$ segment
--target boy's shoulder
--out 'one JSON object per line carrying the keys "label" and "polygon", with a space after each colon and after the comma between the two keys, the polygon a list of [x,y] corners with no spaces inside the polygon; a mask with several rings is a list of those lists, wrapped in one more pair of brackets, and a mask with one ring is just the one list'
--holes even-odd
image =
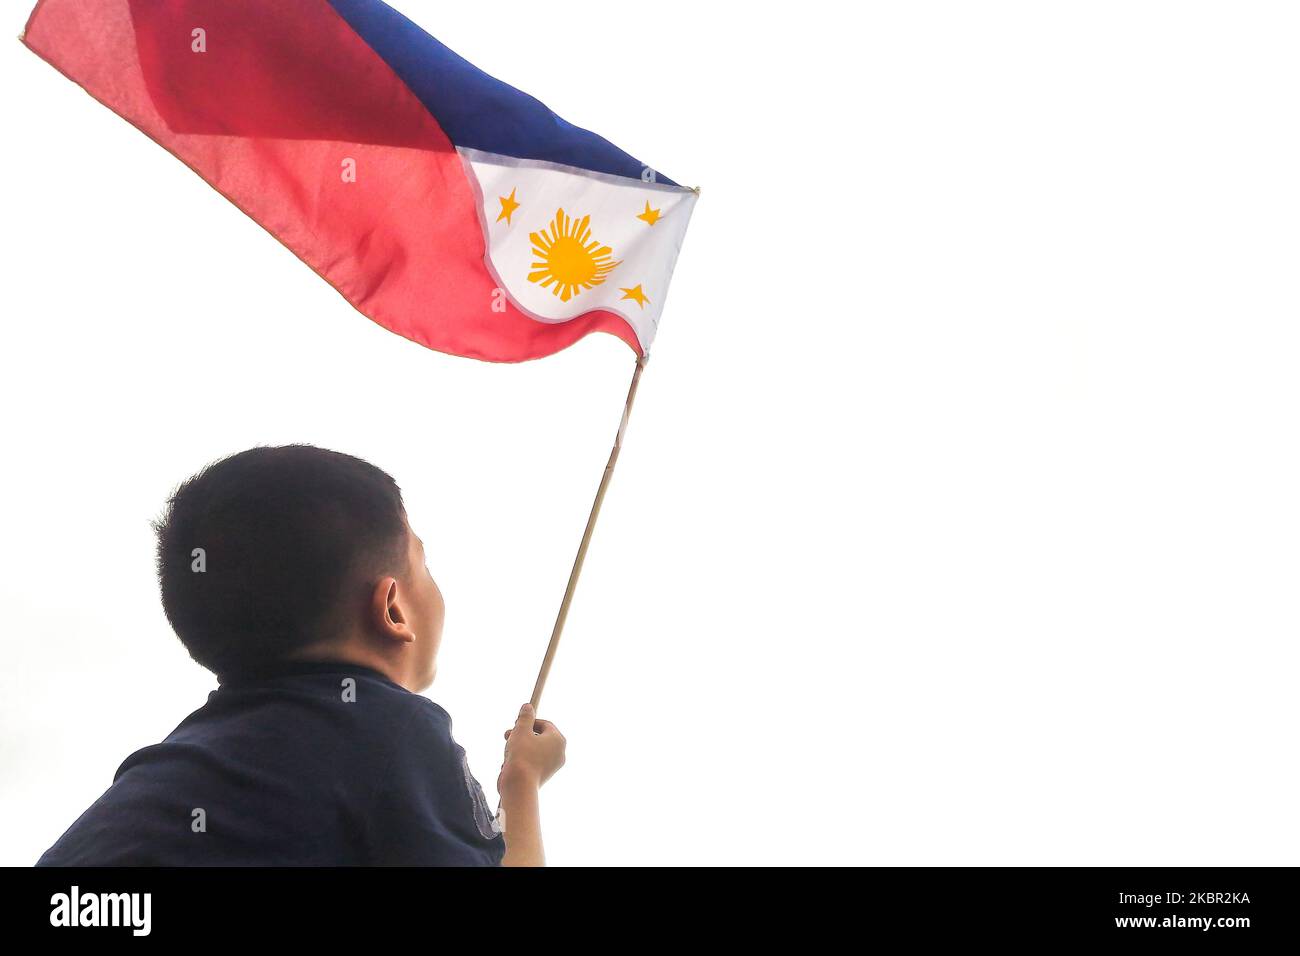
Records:
{"label": "boy's shoulder", "polygon": [[[313,735],[313,758],[295,757],[296,766],[319,761],[328,776],[345,767],[347,777],[366,790],[368,840],[379,860],[412,864],[442,862],[498,864],[504,849],[499,826],[480,784],[473,776],[464,750],[452,737],[452,718],[445,708],[425,696],[407,690],[376,671],[347,664],[321,664],[254,685],[224,687],[238,694],[263,694],[296,712],[287,720],[297,731],[281,729],[279,737]],[[305,720],[299,709],[299,703],[316,716]],[[328,718],[330,732],[324,732],[317,718]],[[259,720],[265,726],[270,715],[265,713]]]}
{"label": "boy's shoulder", "polygon": [[[224,754],[238,759],[243,754],[264,763],[280,763],[281,753],[293,755],[293,764],[300,769],[316,764],[346,766],[382,774],[388,765],[408,759],[434,759],[458,756],[452,733],[452,720],[447,710],[427,697],[408,690],[375,669],[346,662],[300,662],[225,677],[203,705],[188,715],[160,745],[174,754],[177,747]],[[158,748],[146,748],[129,757],[118,770],[118,775],[155,754]],[[317,775],[324,779],[330,774],[327,768]]]}
{"label": "boy's shoulder", "polygon": [[[47,865],[132,863],[158,865],[277,863],[287,865],[342,865],[371,862],[492,864],[500,860],[501,842],[484,797],[451,733],[451,718],[443,707],[367,668],[333,662],[226,680],[162,742],[138,750],[122,763],[112,785],[41,859]],[[195,808],[202,808],[204,830],[192,830]]]}

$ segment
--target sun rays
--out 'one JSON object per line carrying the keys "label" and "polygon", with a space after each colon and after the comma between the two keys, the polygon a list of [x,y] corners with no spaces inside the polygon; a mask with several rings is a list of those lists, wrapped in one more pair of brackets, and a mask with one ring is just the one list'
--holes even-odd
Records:
{"label": "sun rays", "polygon": [[613,260],[611,248],[591,238],[590,215],[576,221],[560,208],[557,212],[548,229],[530,233],[533,253],[540,260],[532,263],[533,271],[528,274],[528,281],[539,283],[566,303],[574,296],[603,283],[606,277],[621,262]]}

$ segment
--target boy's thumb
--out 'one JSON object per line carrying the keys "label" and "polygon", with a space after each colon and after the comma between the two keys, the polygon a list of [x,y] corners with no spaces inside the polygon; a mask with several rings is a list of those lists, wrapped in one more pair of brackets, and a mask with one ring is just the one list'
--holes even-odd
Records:
{"label": "boy's thumb", "polygon": [[521,708],[515,726],[516,730],[525,730],[531,733],[535,719],[535,711],[530,703],[525,703]]}

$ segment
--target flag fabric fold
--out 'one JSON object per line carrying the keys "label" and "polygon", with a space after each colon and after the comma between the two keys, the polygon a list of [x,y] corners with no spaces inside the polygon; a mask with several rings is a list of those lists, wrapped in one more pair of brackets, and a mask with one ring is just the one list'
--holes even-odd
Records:
{"label": "flag fabric fold", "polygon": [[616,335],[644,356],[653,340],[697,192],[679,185],[593,133],[567,123],[534,98],[482,72],[378,0],[39,0],[22,39],[30,49],[168,150],[287,246],[365,315],[394,332],[440,352],[509,363],[547,356],[598,330]]}

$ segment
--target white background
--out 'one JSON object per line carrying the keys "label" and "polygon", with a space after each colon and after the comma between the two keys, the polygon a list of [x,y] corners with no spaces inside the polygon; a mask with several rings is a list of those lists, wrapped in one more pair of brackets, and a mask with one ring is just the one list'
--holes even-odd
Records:
{"label": "white background", "polygon": [[[554,864],[1296,864],[1300,844],[1297,728],[1300,352],[1299,16],[1293,3],[715,3],[455,5],[399,0],[399,6],[469,59],[703,193],[542,711],[570,737],[570,764],[543,792],[548,855]],[[308,441],[365,456],[398,477],[450,607],[440,676],[433,688],[490,793],[504,729],[530,690],[633,366],[629,349],[605,336],[528,366],[491,366],[428,352],[367,322],[277,243],[166,154],[13,41],[0,45],[4,283],[0,725],[0,863],[30,864],[102,790],[128,752],[162,738],[214,685],[172,638],[156,601],[149,524],[174,484],[209,460],[254,444]],[[27,10],[7,3],[4,28],[17,36]]]}

